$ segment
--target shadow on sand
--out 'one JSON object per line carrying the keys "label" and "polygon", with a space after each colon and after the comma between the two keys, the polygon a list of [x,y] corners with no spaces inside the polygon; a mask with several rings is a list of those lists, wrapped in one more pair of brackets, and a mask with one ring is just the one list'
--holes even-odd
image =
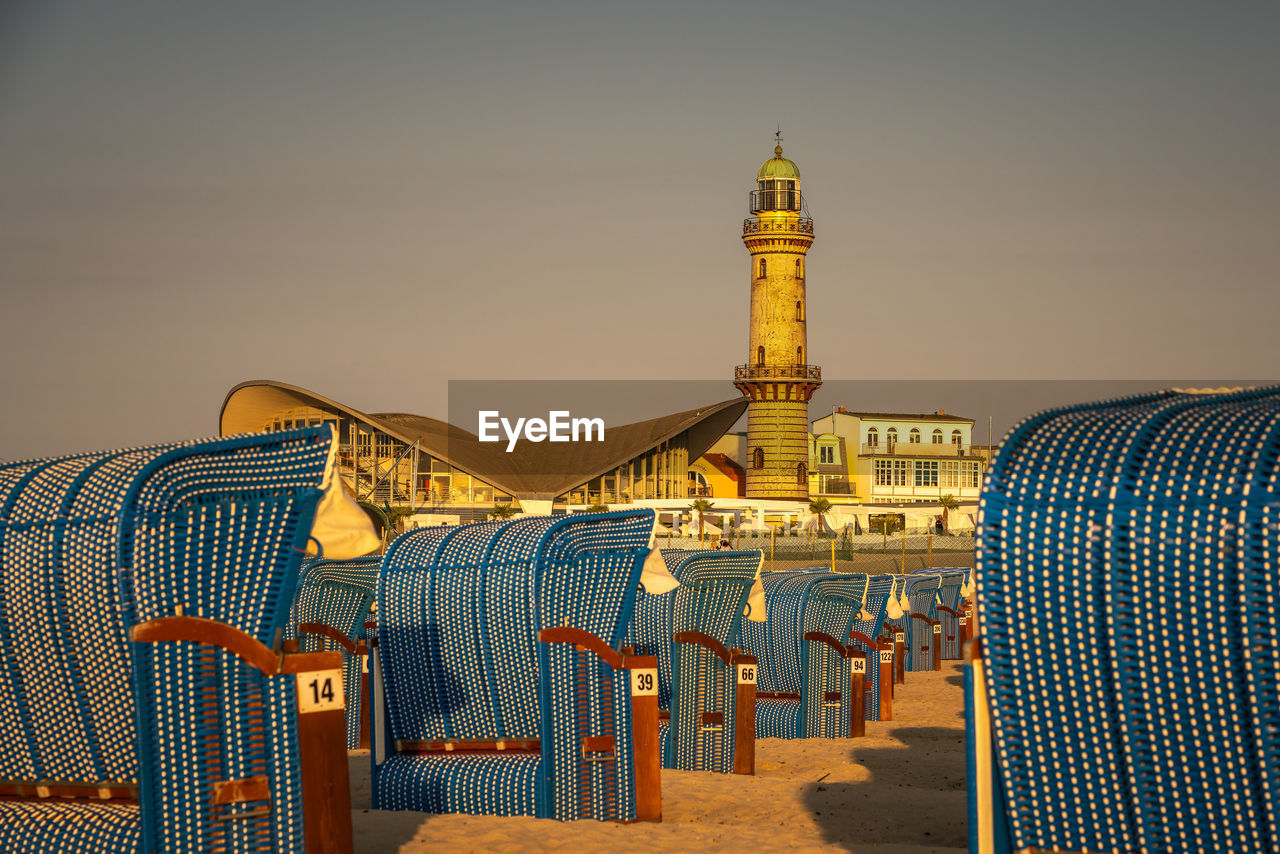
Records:
{"label": "shadow on sand", "polygon": [[[966,777],[963,730],[904,726],[890,731],[906,747],[850,747],[853,760],[870,770],[871,781],[857,783],[808,783],[802,799],[821,828],[826,842],[838,850],[857,851],[870,844],[890,844],[966,848],[968,841],[965,820]],[[945,809],[938,808],[950,799],[958,802]]]}

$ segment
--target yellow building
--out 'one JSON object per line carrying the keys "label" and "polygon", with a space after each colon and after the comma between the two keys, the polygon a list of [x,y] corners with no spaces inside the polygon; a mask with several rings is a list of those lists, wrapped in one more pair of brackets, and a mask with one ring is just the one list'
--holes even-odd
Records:
{"label": "yellow building", "polygon": [[735,386],[749,398],[747,457],[746,461],[746,497],[803,500],[809,495],[808,402],[821,383],[820,367],[809,364],[806,329],[805,260],[814,236],[812,219],[807,216],[800,188],[800,173],[795,163],[783,157],[780,137],[774,157],[764,162],[757,173],[757,188],[750,193],[750,216],[744,222],[742,239],[751,257],[750,279],[751,291],[748,361],[735,369]]}
{"label": "yellow building", "polygon": [[850,412],[841,407],[832,414],[814,421],[811,442],[812,491],[835,501],[845,500],[858,503],[936,503],[946,494],[966,503],[977,499],[987,462],[984,449],[971,444],[974,420],[939,411],[929,414]]}

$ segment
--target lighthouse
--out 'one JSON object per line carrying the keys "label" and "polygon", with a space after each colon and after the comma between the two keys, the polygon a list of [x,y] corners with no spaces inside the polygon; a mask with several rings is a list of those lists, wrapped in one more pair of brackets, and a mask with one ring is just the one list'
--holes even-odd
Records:
{"label": "lighthouse", "polygon": [[750,216],[744,221],[742,238],[750,257],[750,320],[747,363],[735,368],[735,386],[749,398],[746,473],[746,497],[798,500],[808,500],[808,402],[821,383],[821,369],[811,363],[807,345],[805,274],[806,256],[815,234],[802,197],[799,168],[784,156],[779,132],[773,156],[761,165],[749,201]]}

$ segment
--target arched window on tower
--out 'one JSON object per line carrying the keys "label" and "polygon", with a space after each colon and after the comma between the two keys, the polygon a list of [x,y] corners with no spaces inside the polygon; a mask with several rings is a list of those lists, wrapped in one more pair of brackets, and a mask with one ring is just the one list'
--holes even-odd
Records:
{"label": "arched window on tower", "polygon": [[765,349],[762,345],[757,347],[757,362],[758,366],[763,366],[765,363]]}
{"label": "arched window on tower", "polygon": [[804,304],[802,300],[798,300],[796,303],[796,321],[804,321]]}
{"label": "arched window on tower", "polygon": [[759,277],[765,277],[767,274],[767,262],[765,258],[761,258],[759,264]]}
{"label": "arched window on tower", "polygon": [[753,452],[753,469],[764,469],[764,450],[758,446]]}
{"label": "arched window on tower", "polygon": [[797,485],[807,485],[808,481],[808,471],[805,463],[802,462],[797,465]]}

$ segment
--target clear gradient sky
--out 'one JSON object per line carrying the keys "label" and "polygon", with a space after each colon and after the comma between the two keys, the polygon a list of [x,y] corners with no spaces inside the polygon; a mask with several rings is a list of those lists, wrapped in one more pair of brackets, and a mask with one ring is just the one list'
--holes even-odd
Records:
{"label": "clear gradient sky", "polygon": [[0,400],[0,459],[209,435],[226,391],[244,379],[272,378],[306,387],[367,411],[406,411],[445,417],[450,378],[725,379],[747,358],[748,260],[739,238],[749,189],[781,122],[786,154],[798,163],[817,232],[808,271],[810,353],[830,380],[1280,378],[1280,97],[1280,5],[1272,2],[1046,3],[1005,2],[399,3],[8,0],[0,5]]}

